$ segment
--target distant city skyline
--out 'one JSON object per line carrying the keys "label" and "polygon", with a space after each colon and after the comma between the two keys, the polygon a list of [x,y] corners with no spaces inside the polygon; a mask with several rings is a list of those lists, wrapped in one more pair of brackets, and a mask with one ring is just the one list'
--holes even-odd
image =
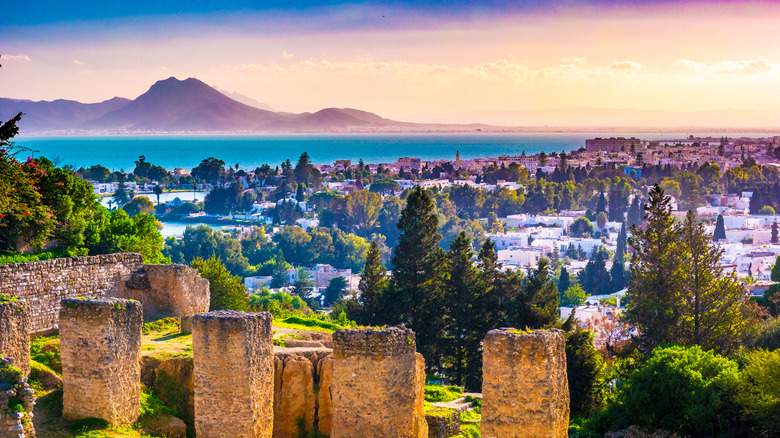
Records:
{"label": "distant city skyline", "polygon": [[[776,28],[780,5],[769,1],[601,1],[503,2],[440,1],[433,4],[412,2],[270,1],[259,7],[250,1],[193,2],[155,2],[143,0],[131,3],[29,1],[6,5],[0,33],[0,97],[40,100],[70,99],[93,103],[119,96],[134,99],[158,79],[195,77],[221,90],[239,93],[282,111],[301,112],[330,107],[355,107],[397,120],[420,122],[478,122],[522,125],[526,112],[571,108],[594,108],[675,111],[750,110],[767,120],[780,115],[780,48]],[[549,124],[556,124],[563,116],[552,111]]]}

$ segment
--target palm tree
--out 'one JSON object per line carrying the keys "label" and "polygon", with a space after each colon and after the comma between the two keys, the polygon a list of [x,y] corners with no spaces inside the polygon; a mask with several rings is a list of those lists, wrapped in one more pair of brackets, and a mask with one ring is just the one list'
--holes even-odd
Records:
{"label": "palm tree", "polygon": [[155,186],[153,192],[156,195],[157,199],[157,203],[159,206],[160,202],[160,195],[164,192],[159,184]]}

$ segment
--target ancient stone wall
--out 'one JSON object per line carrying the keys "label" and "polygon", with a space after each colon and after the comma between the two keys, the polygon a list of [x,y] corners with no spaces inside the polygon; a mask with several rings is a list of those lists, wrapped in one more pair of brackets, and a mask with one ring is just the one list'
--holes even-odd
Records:
{"label": "ancient stone wall", "polygon": [[30,372],[29,313],[19,300],[0,296],[0,356],[9,357],[13,358],[15,362],[15,366],[23,372],[24,376],[28,376]]}
{"label": "ancient stone wall", "polygon": [[20,372],[13,369],[14,359],[0,357],[0,438],[32,438],[36,437],[32,419],[32,415],[35,403],[34,390],[29,387],[26,378]]}
{"label": "ancient stone wall", "polygon": [[197,271],[185,265],[179,264],[164,265],[156,264],[147,264],[121,279],[117,286],[116,297],[134,299],[142,303],[145,319],[170,316],[179,317],[208,311],[210,302],[209,281],[199,276]]}
{"label": "ancient stone wall", "polygon": [[564,438],[568,436],[569,412],[569,397],[567,377],[564,332],[556,329],[525,332],[506,328],[489,331],[483,342],[483,375],[482,436],[486,438]]}
{"label": "ancient stone wall", "polygon": [[[330,367],[322,365],[324,361],[331,356],[331,350],[326,348],[305,348],[291,350],[279,348],[275,353],[274,362],[275,368],[274,391],[274,419],[273,438],[295,438],[299,436],[301,426],[306,433],[316,428],[321,432],[329,434],[332,412],[330,404],[332,360]],[[328,376],[323,380],[323,367]],[[329,428],[327,433],[322,429],[323,425]]]}
{"label": "ancient stone wall", "polygon": [[141,304],[137,301],[112,298],[100,300],[69,298],[62,301],[60,313],[60,342],[63,384],[63,418],[71,420],[93,417],[104,419],[113,425],[128,426],[138,419],[140,406],[140,361],[141,333],[143,321]]}
{"label": "ancient stone wall", "polygon": [[192,319],[194,370],[194,390],[195,430],[199,438],[226,437],[254,437],[271,438],[273,425],[274,375],[272,332],[272,316],[268,313],[250,313],[230,311],[216,311],[194,315]]}
{"label": "ancient stone wall", "polygon": [[428,436],[428,429],[423,412],[424,388],[424,363],[421,355],[417,354],[414,332],[401,326],[382,329],[338,330],[333,335],[334,344],[332,386],[333,420],[330,437],[335,438],[364,437],[369,438],[422,438]]}
{"label": "ancient stone wall", "polygon": [[63,258],[16,264],[0,265],[0,292],[19,297],[30,314],[30,333],[43,332],[58,328],[58,319],[61,300],[65,298],[82,297],[99,299],[112,296],[121,278],[137,270],[143,263],[143,258],[140,254],[130,253],[115,254],[85,257]]}

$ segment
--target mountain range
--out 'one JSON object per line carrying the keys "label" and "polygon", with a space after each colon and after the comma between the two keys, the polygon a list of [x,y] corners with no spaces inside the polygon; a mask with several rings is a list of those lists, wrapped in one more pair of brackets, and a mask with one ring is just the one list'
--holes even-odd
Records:
{"label": "mountain range", "polygon": [[187,133],[210,132],[341,132],[355,130],[369,131],[376,130],[383,131],[404,130],[417,125],[382,118],[375,114],[355,109],[328,108],[312,113],[295,114],[261,109],[238,101],[195,78],[180,80],[172,77],[157,82],[145,93],[133,100],[116,97],[100,103],[88,104],[68,100],[40,101],[0,98],[0,120],[7,120],[19,112],[25,113],[19,125],[22,132],[29,133],[55,132],[68,133],[130,133],[153,132]]}
{"label": "mountain range", "polygon": [[[41,101],[0,98],[0,120],[8,120],[19,112],[26,113],[18,125],[24,134],[216,133],[377,132],[584,132],[603,133],[616,132],[763,132],[776,131],[780,117],[774,111],[726,110],[690,112],[592,108],[571,108],[521,111],[476,111],[437,115],[420,115],[414,118],[429,123],[413,123],[390,120],[373,113],[349,108],[328,108],[312,113],[297,114],[273,111],[269,106],[237,93],[222,92],[194,78],[179,80],[172,77],[157,82],[146,92],[134,100],[117,97],[102,102],[87,104],[69,100]],[[487,120],[496,125],[469,123],[474,120]]]}

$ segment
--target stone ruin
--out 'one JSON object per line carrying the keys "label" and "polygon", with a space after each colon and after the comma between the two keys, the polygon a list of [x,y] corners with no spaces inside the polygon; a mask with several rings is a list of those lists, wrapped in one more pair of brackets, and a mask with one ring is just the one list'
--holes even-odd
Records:
{"label": "stone ruin", "polygon": [[210,299],[208,281],[200,277],[196,271],[184,265],[144,265],[142,255],[135,253],[119,253],[104,255],[54,259],[14,264],[0,265],[0,294],[7,294],[18,298],[29,313],[29,334],[57,332],[61,299],[80,297],[99,299],[114,297],[134,299],[142,303],[147,317],[160,316],[180,316],[208,311]]}
{"label": "stone ruin", "polygon": [[568,438],[569,410],[569,396],[567,376],[564,331],[555,329],[526,332],[508,328],[489,331],[483,342],[483,396],[481,428],[483,438]]}
{"label": "stone ruin", "polygon": [[14,298],[7,298],[0,294],[0,356],[9,357],[13,358],[17,367],[23,372],[24,376],[28,376],[30,372],[30,360],[29,313],[22,303]]}
{"label": "stone ruin", "polygon": [[93,417],[103,419],[115,426],[129,426],[138,419],[140,407],[140,362],[141,332],[143,323],[142,306],[138,301],[112,298],[101,300],[77,298],[63,299],[60,311],[60,341],[63,382],[63,418],[73,420]]}
{"label": "stone ruin", "polygon": [[209,281],[199,276],[196,270],[181,264],[146,264],[119,281],[117,285],[116,296],[122,298],[133,299],[141,302],[146,320],[169,316],[180,317],[208,311],[210,299],[209,286]]}
{"label": "stone ruin", "polygon": [[428,436],[428,428],[423,412],[425,374],[423,357],[416,352],[415,333],[411,330],[401,326],[377,329],[338,330],[334,334],[332,398],[333,410],[331,438],[423,438]]}
{"label": "stone ruin", "polygon": [[14,358],[6,358],[0,357],[0,438],[32,438],[36,437],[32,419],[35,402],[34,391],[28,386],[26,377],[21,373],[8,368],[14,366]]}
{"label": "stone ruin", "polygon": [[248,437],[271,438],[273,429],[274,373],[272,333],[272,315],[268,313],[250,313],[230,311],[215,311],[195,315],[192,320],[194,367],[194,407],[196,435],[201,438],[224,437]]}
{"label": "stone ruin", "polygon": [[283,349],[274,352],[274,415],[273,438],[298,438],[302,426],[304,431],[316,430],[330,436],[332,420],[332,405],[331,394],[333,362],[330,348],[301,348],[294,351]]}

